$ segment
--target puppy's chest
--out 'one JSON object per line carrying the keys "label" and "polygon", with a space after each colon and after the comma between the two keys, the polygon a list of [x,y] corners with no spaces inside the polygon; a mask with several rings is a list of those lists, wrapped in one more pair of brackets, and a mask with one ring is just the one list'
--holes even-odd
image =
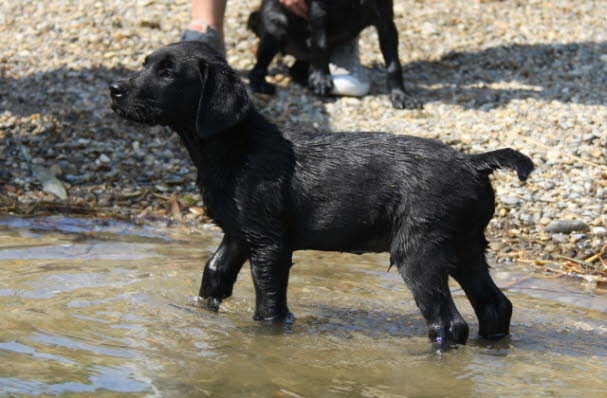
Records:
{"label": "puppy's chest", "polygon": [[225,231],[229,229],[233,229],[233,226],[237,224],[237,208],[234,202],[234,189],[232,184],[213,178],[204,177],[199,175],[197,180],[197,184],[201,193],[203,205],[206,214],[211,220]]}
{"label": "puppy's chest", "polygon": [[[328,46],[331,48],[338,46],[354,38],[365,28],[373,24],[374,21],[372,9],[367,5],[368,1],[353,0],[355,1],[340,0],[340,1],[327,1],[327,19],[324,25]],[[285,52],[293,55],[300,59],[307,59],[311,46],[311,32],[309,22],[299,22],[291,26],[288,31],[289,39],[285,44]]]}
{"label": "puppy's chest", "polygon": [[326,28],[329,44],[350,40],[360,33],[366,27],[372,25],[373,21],[372,16],[373,14],[371,9],[360,2],[355,0],[350,2],[346,1],[331,2],[327,13],[328,17],[326,24]]}

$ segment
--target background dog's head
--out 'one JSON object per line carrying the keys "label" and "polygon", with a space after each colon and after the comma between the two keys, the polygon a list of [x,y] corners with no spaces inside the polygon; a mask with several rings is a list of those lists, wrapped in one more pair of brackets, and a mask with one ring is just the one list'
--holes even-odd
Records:
{"label": "background dog's head", "polygon": [[184,41],[165,46],[146,57],[142,70],[125,79],[114,82],[109,85],[112,109],[127,119],[144,123],[168,125],[178,130],[188,129],[195,130],[199,137],[206,140],[223,130],[233,126],[244,118],[251,106],[244,84],[218,53],[203,43],[195,41]]}

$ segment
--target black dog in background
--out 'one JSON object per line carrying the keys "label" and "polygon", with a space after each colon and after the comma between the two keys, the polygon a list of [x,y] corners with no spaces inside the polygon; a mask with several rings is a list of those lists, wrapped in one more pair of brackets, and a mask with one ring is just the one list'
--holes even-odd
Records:
{"label": "black dog in background", "polygon": [[253,91],[272,95],[276,88],[265,80],[269,64],[280,51],[294,56],[297,60],[290,70],[293,79],[302,84],[307,83],[314,93],[324,96],[330,94],[333,84],[329,69],[329,60],[332,50],[357,37],[365,27],[374,26],[378,32],[381,50],[386,63],[388,74],[387,83],[391,101],[395,108],[421,108],[421,103],[405,90],[403,82],[402,71],[398,53],[398,33],[393,20],[393,7],[392,0],[308,0],[309,19],[305,20],[291,12],[277,0],[263,0],[259,11],[250,14],[248,26],[260,39],[256,64],[249,74],[250,84]]}
{"label": "black dog in background", "polygon": [[489,176],[496,168],[514,168],[523,181],[535,167],[530,159],[517,151],[506,149],[474,155],[463,154],[437,141],[408,136],[379,133],[318,133],[294,131],[282,132],[258,113],[251,103],[241,80],[218,54],[200,42],[188,41],[165,46],[147,57],[142,70],[129,78],[110,84],[112,108],[123,117],[136,121],[170,126],[178,133],[198,171],[197,180],[208,215],[225,233],[222,243],[206,264],[199,294],[201,305],[217,310],[222,300],[229,297],[243,263],[249,259],[256,296],[255,320],[287,320],[292,317],[287,306],[287,286],[293,251],[308,249],[356,253],[387,252],[410,289],[428,325],[430,338],[442,344],[466,343],[469,328],[454,305],[448,286],[449,274],[459,282],[474,308],[480,324],[479,335],[486,338],[499,338],[508,334],[512,305],[491,280],[485,258],[486,241],[484,231],[494,212],[494,195]]}

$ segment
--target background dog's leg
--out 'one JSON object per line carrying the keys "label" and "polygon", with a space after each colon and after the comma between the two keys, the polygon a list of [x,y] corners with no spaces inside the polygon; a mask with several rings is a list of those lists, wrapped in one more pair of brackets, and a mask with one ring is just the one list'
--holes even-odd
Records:
{"label": "background dog's leg", "polygon": [[398,53],[398,33],[395,25],[393,21],[393,14],[391,5],[389,6],[379,6],[377,12],[377,21],[375,25],[379,36],[380,46],[386,65],[388,75],[387,78],[387,84],[390,95],[390,99],[394,108],[403,109],[403,108],[412,109],[417,109],[422,107],[421,102],[416,99],[413,95],[405,90],[404,85],[401,66]]}
{"label": "background dog's leg", "polygon": [[296,83],[306,86],[308,81],[308,74],[310,66],[308,62],[300,60],[296,60],[294,64],[289,68],[289,73],[291,77]]}
{"label": "background dog's leg", "polygon": [[328,46],[326,33],[327,13],[325,9],[325,4],[321,1],[311,1],[309,8],[309,25],[311,34],[310,49],[310,62],[311,64],[308,77],[308,84],[310,88],[315,94],[323,96],[328,95],[331,91],[333,87],[333,82],[330,74],[329,65],[330,54]]}
{"label": "background dog's leg", "polygon": [[216,251],[207,262],[204,269],[201,287],[199,293],[199,299],[193,304],[212,310],[217,311],[222,300],[232,295],[233,286],[242,267],[248,256],[248,252],[247,248],[237,241],[229,236],[225,235],[220,245]]}
{"label": "background dog's leg", "polygon": [[262,37],[257,52],[257,61],[254,67],[249,73],[249,77],[251,89],[255,92],[266,94],[275,94],[275,85],[268,83],[265,79],[271,62],[281,49],[281,39],[280,35],[272,33],[265,33]]}
{"label": "background dog's leg", "polygon": [[396,263],[401,274],[414,296],[417,305],[426,321],[429,331],[429,338],[445,348],[454,344],[464,344],[468,336],[468,326],[457,310],[450,293],[448,285],[448,259],[444,253],[445,249],[441,247],[431,246],[426,246],[409,253],[405,256],[401,255],[398,251],[392,255],[392,261]]}
{"label": "background dog's leg", "polygon": [[[509,328],[512,311],[512,304],[495,284],[489,274],[484,252],[484,248],[477,248],[472,252],[467,248],[458,254],[460,262],[452,274],[465,292],[476,313],[479,323],[479,336],[488,339],[497,339],[506,336],[509,332]],[[481,241],[485,241],[483,236]]]}
{"label": "background dog's leg", "polygon": [[276,321],[290,321],[294,318],[289,311],[287,305],[287,290],[289,271],[292,264],[291,259],[292,253],[283,251],[283,249],[276,247],[263,247],[252,252],[250,257],[252,277],[254,284],[256,296],[256,308],[254,318],[255,320]]}

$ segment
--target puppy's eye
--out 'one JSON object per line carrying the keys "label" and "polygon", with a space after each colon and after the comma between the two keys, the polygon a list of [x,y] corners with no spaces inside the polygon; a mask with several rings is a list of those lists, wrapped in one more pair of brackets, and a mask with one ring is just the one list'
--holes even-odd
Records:
{"label": "puppy's eye", "polygon": [[166,59],[158,63],[157,70],[157,75],[162,78],[168,79],[173,77],[174,75],[173,62],[170,60]]}
{"label": "puppy's eye", "polygon": [[159,70],[158,75],[163,78],[171,78],[173,75],[172,71],[170,69],[166,68],[163,68]]}

